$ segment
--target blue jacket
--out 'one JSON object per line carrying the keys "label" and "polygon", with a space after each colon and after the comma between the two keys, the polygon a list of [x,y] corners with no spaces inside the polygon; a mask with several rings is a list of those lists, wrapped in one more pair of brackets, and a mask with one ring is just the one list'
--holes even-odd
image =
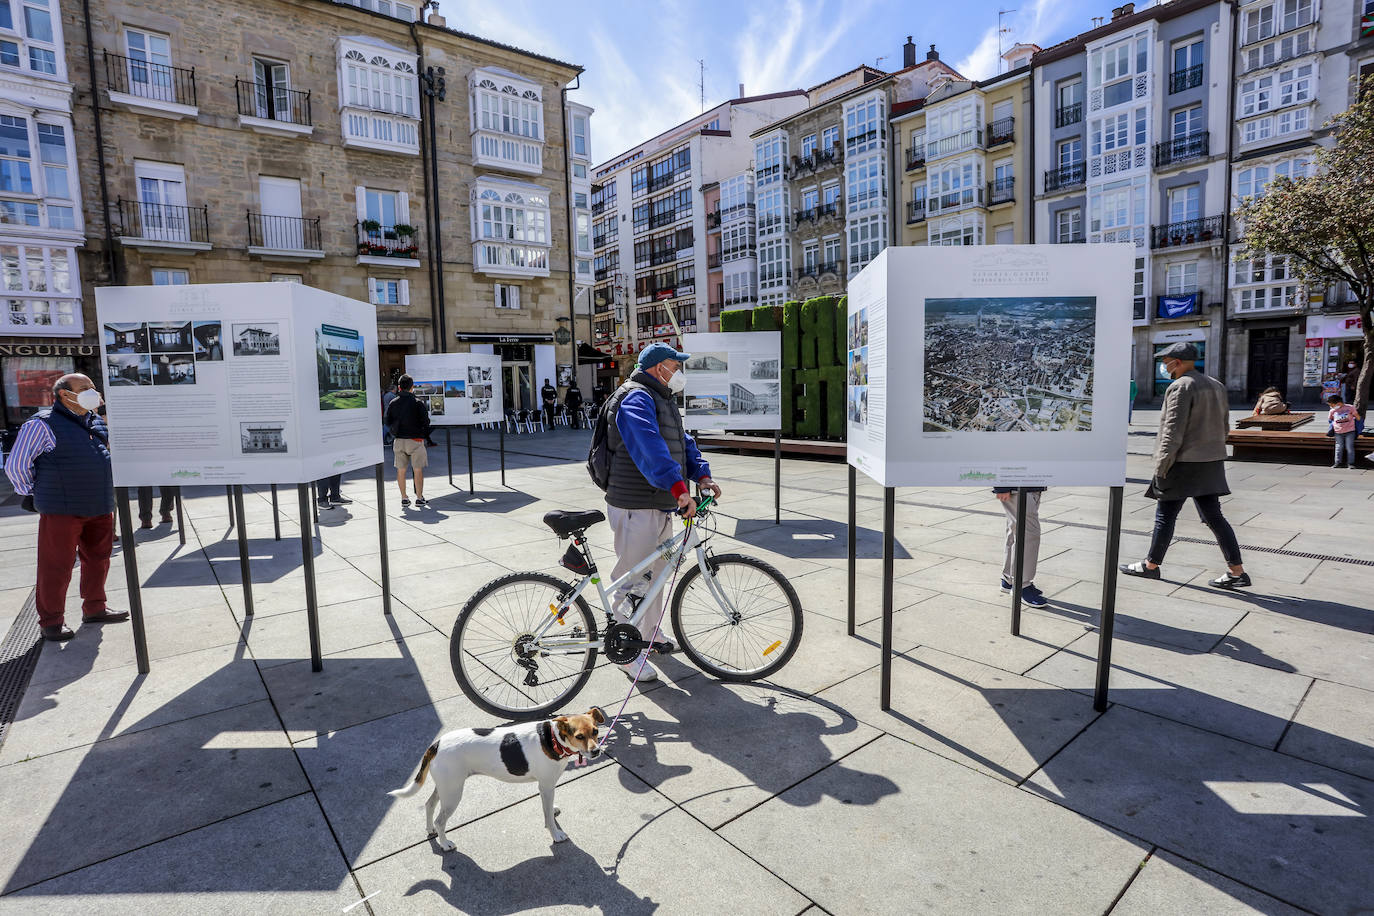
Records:
{"label": "blue jacket", "polygon": [[114,508],[113,478],[107,428],[99,416],[90,413],[80,418],[59,404],[38,413],[30,422],[45,422],[54,434],[55,448],[37,455],[33,463],[34,475],[33,495],[35,508],[42,514],[94,517],[111,513]]}
{"label": "blue jacket", "polygon": [[[649,483],[658,489],[670,491],[675,496],[686,488],[681,467],[671,454],[659,427],[656,406],[652,395],[645,390],[629,391],[621,400],[615,415],[615,425],[636,467]],[[710,469],[691,436],[683,434],[688,480],[699,480],[710,475]]]}

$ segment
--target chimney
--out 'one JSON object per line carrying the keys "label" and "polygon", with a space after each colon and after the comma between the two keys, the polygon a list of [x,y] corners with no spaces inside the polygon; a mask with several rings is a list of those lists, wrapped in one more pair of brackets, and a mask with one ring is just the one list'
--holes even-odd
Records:
{"label": "chimney", "polygon": [[928,52],[926,56],[926,61],[939,61],[940,57],[935,45],[931,44]]}
{"label": "chimney", "polygon": [[1132,15],[1134,12],[1135,3],[1131,2],[1112,10],[1112,22],[1121,18]]}
{"label": "chimney", "polygon": [[741,82],[738,87],[738,98],[745,98],[745,85]]}
{"label": "chimney", "polygon": [[907,36],[906,42],[903,46],[903,68],[915,67],[916,63],[916,47],[911,36]]}
{"label": "chimney", "polygon": [[431,11],[427,19],[428,24],[437,27],[446,27],[446,18],[440,14],[436,8]]}
{"label": "chimney", "polygon": [[1096,17],[1091,17],[1094,29],[1098,28],[1102,26],[1104,22],[1104,17],[1098,16],[1094,16]]}

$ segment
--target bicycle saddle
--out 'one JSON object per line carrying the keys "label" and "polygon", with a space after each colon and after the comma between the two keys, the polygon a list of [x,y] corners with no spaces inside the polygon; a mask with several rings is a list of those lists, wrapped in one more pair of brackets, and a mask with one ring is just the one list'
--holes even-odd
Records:
{"label": "bicycle saddle", "polygon": [[576,532],[581,531],[596,523],[605,521],[605,514],[599,510],[568,511],[562,510],[556,510],[546,513],[543,517],[543,522],[556,534],[561,538],[565,538]]}

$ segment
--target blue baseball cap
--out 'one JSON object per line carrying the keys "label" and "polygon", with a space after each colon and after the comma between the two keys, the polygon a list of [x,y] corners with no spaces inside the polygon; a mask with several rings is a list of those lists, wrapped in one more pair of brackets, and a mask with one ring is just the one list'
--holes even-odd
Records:
{"label": "blue baseball cap", "polygon": [[683,363],[690,359],[690,354],[678,351],[667,343],[659,341],[651,343],[642,350],[638,357],[637,364],[640,369],[646,370],[666,359],[673,359]]}

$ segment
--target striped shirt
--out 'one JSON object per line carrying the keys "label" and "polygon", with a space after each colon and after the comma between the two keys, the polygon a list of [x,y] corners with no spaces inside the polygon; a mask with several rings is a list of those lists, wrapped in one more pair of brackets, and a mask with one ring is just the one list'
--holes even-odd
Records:
{"label": "striped shirt", "polygon": [[54,434],[46,421],[39,417],[33,417],[24,423],[18,432],[14,446],[5,462],[5,472],[17,493],[22,496],[30,495],[33,490],[34,478],[33,465],[38,456],[56,448],[56,440]]}

